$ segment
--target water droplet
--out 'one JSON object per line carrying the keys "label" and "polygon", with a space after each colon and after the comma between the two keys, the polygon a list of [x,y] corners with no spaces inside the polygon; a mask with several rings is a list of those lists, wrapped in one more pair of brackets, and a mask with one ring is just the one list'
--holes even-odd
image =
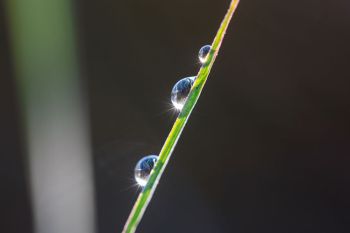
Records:
{"label": "water droplet", "polygon": [[141,186],[144,187],[146,184],[148,180],[150,174],[158,158],[158,156],[154,155],[148,155],[139,160],[137,164],[136,165],[134,172],[136,182]]}
{"label": "water droplet", "polygon": [[181,110],[183,107],[186,101],[188,95],[190,91],[195,80],[196,76],[191,76],[193,77],[187,77],[180,80],[175,84],[172,90],[171,95],[171,99],[172,103],[176,109]]}
{"label": "water droplet", "polygon": [[211,49],[211,46],[210,45],[206,45],[202,47],[201,48],[199,51],[198,56],[201,63],[203,64],[207,61],[207,57]]}

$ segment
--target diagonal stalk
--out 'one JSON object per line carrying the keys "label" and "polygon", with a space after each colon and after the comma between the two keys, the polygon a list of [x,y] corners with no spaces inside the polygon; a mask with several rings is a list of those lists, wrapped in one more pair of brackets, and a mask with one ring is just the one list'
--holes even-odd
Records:
{"label": "diagonal stalk", "polygon": [[143,190],[139,195],[137,199],[126,223],[123,230],[123,233],[134,233],[154,193],[160,179],[170,158],[173,151],[189,117],[192,111],[195,106],[205,84],[220,48],[223,39],[228,26],[234,12],[240,0],[232,0],[228,10],[213,41],[210,52],[208,55],[206,63],[201,67],[185,104],[174,124],[162,148],[158,159],[146,185]]}

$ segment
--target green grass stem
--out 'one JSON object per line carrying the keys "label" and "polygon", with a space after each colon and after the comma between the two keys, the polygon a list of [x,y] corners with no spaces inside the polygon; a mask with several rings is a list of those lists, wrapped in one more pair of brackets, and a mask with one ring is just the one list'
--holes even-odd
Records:
{"label": "green grass stem", "polygon": [[148,182],[139,195],[137,199],[126,223],[123,230],[123,233],[134,233],[154,193],[160,179],[171,156],[173,151],[189,117],[197,102],[209,75],[211,69],[217,56],[226,31],[233,14],[240,0],[232,0],[228,10],[213,41],[211,50],[208,55],[206,63],[201,67],[185,104],[182,110],[179,114],[162,148],[157,162],[153,170],[150,175]]}

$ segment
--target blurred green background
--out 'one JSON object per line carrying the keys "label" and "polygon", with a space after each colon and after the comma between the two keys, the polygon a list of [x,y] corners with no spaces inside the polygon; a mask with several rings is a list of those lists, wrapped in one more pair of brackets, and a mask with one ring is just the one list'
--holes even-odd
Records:
{"label": "blurred green background", "polygon": [[[347,0],[267,1],[241,0],[205,89],[187,125],[153,199],[139,227],[139,232],[149,233],[164,232],[293,232],[338,233],[350,231],[350,158],[350,73],[349,68],[350,46],[350,4]],[[182,77],[195,75],[199,68],[197,54],[200,47],[211,42],[228,5],[229,1],[140,1],[85,0],[72,2],[73,42],[77,47],[72,56],[77,56],[77,90],[81,93],[82,117],[86,119],[89,144],[92,157],[96,228],[90,230],[103,233],[120,232],[139,190],[133,179],[133,169],[138,159],[145,155],[158,153],[176,117],[170,105],[170,92],[174,83]],[[31,188],[27,171],[27,147],[21,119],[23,113],[17,76],[9,9],[1,1],[0,24],[0,138],[1,219],[0,232],[35,232]],[[73,186],[47,202],[56,203],[69,196],[72,190],[80,190],[82,184],[76,181]],[[68,49],[70,41],[63,40],[56,43]],[[38,90],[46,89],[39,82]],[[34,50],[32,59],[38,59]],[[28,25],[34,29],[41,25]]]}

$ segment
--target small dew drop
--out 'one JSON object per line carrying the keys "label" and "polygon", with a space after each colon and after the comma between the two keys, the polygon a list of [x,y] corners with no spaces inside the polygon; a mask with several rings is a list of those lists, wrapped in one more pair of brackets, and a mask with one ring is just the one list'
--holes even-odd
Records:
{"label": "small dew drop", "polygon": [[146,185],[151,172],[158,158],[158,156],[154,155],[148,155],[139,160],[136,165],[134,172],[135,179],[138,184],[143,187]]}
{"label": "small dew drop", "polygon": [[175,84],[172,90],[171,95],[171,101],[174,106],[177,110],[181,110],[183,107],[186,101],[188,95],[196,78],[196,76],[191,76],[193,77],[187,77],[180,80]]}
{"label": "small dew drop", "polygon": [[201,48],[199,51],[198,56],[201,63],[204,64],[207,60],[208,55],[211,49],[211,46],[210,45],[206,45],[202,47]]}

